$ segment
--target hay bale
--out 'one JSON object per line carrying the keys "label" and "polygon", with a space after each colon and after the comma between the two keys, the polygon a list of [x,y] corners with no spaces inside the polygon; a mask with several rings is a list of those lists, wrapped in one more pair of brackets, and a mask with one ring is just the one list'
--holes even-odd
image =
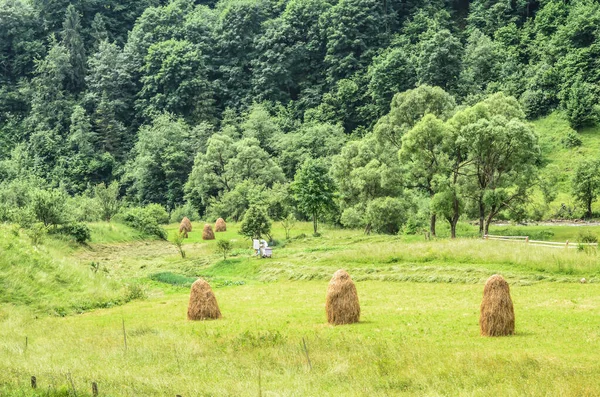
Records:
{"label": "hay bale", "polygon": [[205,224],[202,234],[202,239],[205,240],[214,240],[215,238],[214,231],[213,233],[212,226],[209,224]]}
{"label": "hay bale", "polygon": [[515,317],[513,305],[510,295],[509,285],[503,277],[499,275],[493,275],[487,281],[484,288],[483,297],[480,309],[480,332],[482,336],[498,336],[513,335],[515,326]]}
{"label": "hay bale", "polygon": [[329,323],[335,325],[349,324],[358,322],[360,317],[360,307],[356,288],[349,274],[344,270],[341,269],[335,272],[328,286],[326,300],[326,308],[327,318]]}
{"label": "hay bale", "polygon": [[192,284],[187,315],[188,320],[194,320],[217,319],[221,317],[221,315],[216,298],[209,284],[204,280],[200,278]]}
{"label": "hay bale", "polygon": [[180,224],[179,231],[180,234],[183,234],[184,238],[188,238],[188,233],[192,231],[192,224],[190,220],[186,217],[184,217],[181,222]]}
{"label": "hay bale", "polygon": [[223,218],[218,218],[215,224],[215,232],[226,232],[226,224]]}

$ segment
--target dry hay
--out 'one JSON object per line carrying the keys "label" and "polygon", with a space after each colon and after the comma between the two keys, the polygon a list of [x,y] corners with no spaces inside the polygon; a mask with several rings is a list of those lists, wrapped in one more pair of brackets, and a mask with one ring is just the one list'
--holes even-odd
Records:
{"label": "dry hay", "polygon": [[180,224],[179,231],[180,234],[183,234],[184,238],[188,238],[188,233],[192,231],[192,224],[190,220],[186,217],[184,217],[181,222]]}
{"label": "dry hay", "polygon": [[326,300],[326,308],[327,318],[329,323],[335,325],[349,324],[358,322],[360,317],[360,307],[356,288],[349,274],[344,270],[341,269],[335,272],[328,286]]}
{"label": "dry hay", "polygon": [[205,224],[202,234],[202,239],[205,240],[214,240],[215,238],[214,231],[213,233],[212,226],[209,224]]}
{"label": "dry hay", "polygon": [[493,275],[487,281],[484,288],[483,297],[480,309],[480,332],[482,336],[498,336],[513,335],[515,326],[515,317],[513,305],[510,295],[509,285],[503,277],[499,275]]}
{"label": "dry hay", "polygon": [[223,218],[218,218],[215,224],[215,232],[226,232],[226,224]]}
{"label": "dry hay", "polygon": [[216,298],[209,284],[204,280],[200,278],[192,284],[187,315],[188,320],[194,320],[217,319],[221,317],[221,315]]}

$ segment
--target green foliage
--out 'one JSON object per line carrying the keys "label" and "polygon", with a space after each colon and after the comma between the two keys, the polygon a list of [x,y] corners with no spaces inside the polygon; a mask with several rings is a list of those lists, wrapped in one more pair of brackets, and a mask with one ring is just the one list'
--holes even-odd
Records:
{"label": "green foliage", "polygon": [[113,181],[110,185],[107,186],[103,183],[96,186],[94,190],[95,198],[102,211],[102,216],[105,221],[110,222],[113,216],[118,213],[120,205],[119,198],[118,200],[119,192],[119,185],[117,181]]}
{"label": "green foliage", "polygon": [[128,178],[133,182],[132,189],[138,201],[143,204],[156,203],[172,208],[183,203],[184,186],[192,166],[192,159],[194,155],[192,151],[194,143],[190,135],[190,130],[183,120],[174,118],[170,115],[164,114],[154,119],[152,124],[141,129],[139,139],[134,148],[135,157],[128,167]]}
{"label": "green foliage", "polygon": [[185,251],[183,250],[184,234],[179,232],[174,234],[171,240],[171,241],[175,246],[183,259],[185,259],[186,255]]}
{"label": "green foliage", "polygon": [[407,205],[397,198],[386,197],[384,198],[378,198],[370,202],[367,207],[365,216],[369,226],[373,230],[379,233],[396,234],[401,230],[402,225],[407,221],[408,211]]}
{"label": "green foliage", "polygon": [[565,106],[566,114],[573,128],[577,130],[585,126],[594,124],[598,119],[596,106],[597,102],[597,97],[594,92],[592,86],[581,78],[581,76],[577,76],[569,89]]}
{"label": "green foliage", "polygon": [[81,223],[71,223],[62,225],[53,232],[58,233],[72,237],[77,243],[83,244],[91,240],[91,231],[89,227],[85,224]]}
{"label": "green foliage", "polygon": [[218,240],[216,244],[216,246],[217,252],[223,255],[223,260],[227,260],[227,255],[231,252],[232,246],[231,241],[227,240]]}
{"label": "green foliage", "polygon": [[572,191],[573,195],[577,201],[584,205],[586,217],[592,217],[592,204],[597,198],[600,193],[600,160],[588,159],[580,162],[577,166],[572,182]]}
{"label": "green foliage", "polygon": [[67,206],[67,202],[65,193],[57,189],[45,190],[39,189],[33,193],[31,207],[37,220],[42,223],[47,227],[60,225],[66,221],[69,215],[66,212]]}
{"label": "green foliage", "polygon": [[266,210],[260,206],[251,206],[246,212],[241,223],[239,233],[251,239],[259,239],[265,237],[265,236],[270,238],[271,228],[271,221],[268,217]]}
{"label": "green foliage", "polygon": [[281,224],[285,231],[286,239],[289,240],[290,238],[290,233],[296,224],[297,220],[294,214],[290,212],[281,222]]}
{"label": "green foliage", "polygon": [[150,208],[146,207],[133,207],[125,210],[123,214],[121,215],[123,222],[135,229],[147,235],[157,237],[163,240],[167,240],[167,234],[163,227],[160,226],[161,221],[168,220],[168,215],[162,207],[154,206]]}
{"label": "green foliage", "polygon": [[317,224],[320,215],[324,212],[331,209],[334,205],[335,187],[333,179],[330,177],[327,169],[322,161],[308,159],[298,171],[295,176],[292,188],[299,207],[306,215],[312,217],[313,223],[314,233],[318,233]]}
{"label": "green foliage", "polygon": [[565,137],[563,138],[562,143],[566,148],[573,148],[578,147],[582,145],[582,141],[581,139],[576,132],[572,131],[569,131]]}
{"label": "green foliage", "polygon": [[193,208],[193,207],[190,203],[186,203],[185,205],[177,207],[171,212],[169,219],[170,223],[179,223],[185,216],[192,221],[197,221],[200,219],[197,210]]}

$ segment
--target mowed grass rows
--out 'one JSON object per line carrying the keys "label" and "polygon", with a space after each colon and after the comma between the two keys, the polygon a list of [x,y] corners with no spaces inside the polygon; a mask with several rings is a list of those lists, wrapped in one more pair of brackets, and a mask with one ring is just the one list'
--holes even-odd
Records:
{"label": "mowed grass rows", "polygon": [[[87,249],[52,243],[42,249],[63,264],[83,271],[94,261],[103,269],[94,275],[123,285],[137,283],[147,290],[149,299],[65,317],[50,316],[21,303],[0,305],[0,396],[44,396],[91,395],[91,382],[97,382],[102,396],[330,396],[445,395],[486,396],[491,395],[600,396],[600,366],[596,353],[600,345],[600,284],[598,278],[599,259],[598,252],[532,247],[521,244],[465,239],[424,241],[422,236],[364,236],[360,231],[326,229],[320,238],[310,237],[310,224],[299,224],[289,241],[279,240],[272,260],[253,258],[249,241],[237,234],[237,225],[228,223],[228,232],[216,234],[217,239],[233,240],[232,256],[225,261],[215,250],[216,241],[201,241],[202,223],[196,223],[184,246],[188,256],[183,260],[172,243],[142,240],[128,229],[120,234],[121,225],[95,224],[95,242]],[[500,338],[479,337],[479,311],[485,279],[499,272],[510,282],[516,317],[516,336]],[[339,268],[347,269],[356,283],[361,307],[360,323],[335,327],[326,324],[325,295],[330,276]],[[200,275],[210,281],[223,316],[222,320],[193,322],[186,320],[190,282]],[[39,388],[34,392],[29,385],[31,375],[37,376]],[[282,237],[284,231],[275,228],[275,239]],[[123,320],[127,336],[127,350],[123,338]],[[307,343],[310,369],[302,341]],[[579,284],[580,277],[587,277],[587,284]],[[178,225],[170,225],[168,231],[173,233]]]}
{"label": "mowed grass rows", "polygon": [[[324,310],[326,283],[311,281],[259,284],[222,288],[215,291],[224,317],[220,321],[186,322],[187,294],[181,293],[73,317],[36,319],[18,311],[4,314],[3,326],[0,330],[0,378],[5,387],[1,395],[21,395],[28,390],[29,376],[36,375],[41,389],[69,387],[65,376],[69,372],[80,395],[96,380],[104,396],[162,396],[180,394],[184,396],[259,395],[259,375],[263,395],[388,395],[402,392],[411,395],[597,395],[600,388],[600,365],[594,352],[600,347],[600,317],[597,309],[600,304],[600,285],[562,284],[544,283],[512,289],[517,321],[517,336],[501,338],[479,337],[478,312],[482,287],[477,285],[357,282],[362,311],[361,322],[355,325],[334,327],[327,325]],[[312,367],[310,372],[302,345],[302,337],[306,340]],[[123,344],[122,318],[128,333],[127,352]],[[26,350],[24,345],[26,334],[30,342]]]}

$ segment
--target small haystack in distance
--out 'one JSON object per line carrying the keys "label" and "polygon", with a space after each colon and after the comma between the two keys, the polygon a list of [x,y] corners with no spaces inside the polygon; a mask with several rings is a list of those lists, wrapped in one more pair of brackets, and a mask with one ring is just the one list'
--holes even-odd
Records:
{"label": "small haystack in distance", "polygon": [[213,233],[212,226],[209,224],[205,224],[202,234],[202,239],[205,240],[214,240],[215,238],[214,231]]}
{"label": "small haystack in distance", "polygon": [[493,275],[487,281],[484,288],[483,297],[480,309],[480,332],[482,336],[498,336],[513,335],[515,327],[515,317],[513,305],[510,294],[509,284],[501,275]]}
{"label": "small haystack in distance", "polygon": [[226,232],[226,224],[223,218],[218,218],[215,225],[215,232]]}
{"label": "small haystack in distance", "polygon": [[217,319],[221,317],[221,315],[216,298],[209,284],[204,280],[200,278],[192,284],[187,315],[188,320],[194,320]]}
{"label": "small haystack in distance", "polygon": [[327,318],[329,323],[335,325],[349,324],[358,322],[360,317],[360,307],[356,288],[349,274],[344,270],[341,269],[335,272],[328,286],[326,300],[326,308]]}
{"label": "small haystack in distance", "polygon": [[183,234],[184,238],[188,238],[188,233],[192,231],[192,224],[190,220],[186,217],[184,217],[181,222],[180,224],[179,231],[180,234]]}

